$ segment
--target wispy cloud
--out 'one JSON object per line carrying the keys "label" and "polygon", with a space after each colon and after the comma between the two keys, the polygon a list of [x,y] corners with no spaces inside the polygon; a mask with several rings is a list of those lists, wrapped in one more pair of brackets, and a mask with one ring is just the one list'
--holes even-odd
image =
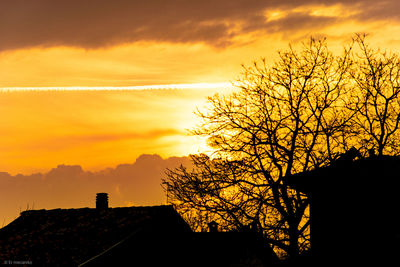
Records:
{"label": "wispy cloud", "polygon": [[125,133],[127,132],[96,134],[77,134],[71,135],[67,134],[60,136],[53,136],[27,144],[23,144],[23,149],[37,151],[47,151],[60,152],[60,150],[77,148],[80,147],[90,147],[93,145],[100,145],[103,143],[114,143],[119,141],[126,142],[132,141],[135,142],[154,142],[162,138],[172,136],[180,136],[184,137],[187,133],[181,130],[175,129],[157,129],[144,132],[135,132]]}
{"label": "wispy cloud", "polygon": [[141,90],[155,90],[160,89],[164,90],[175,89],[204,89],[233,88],[232,84],[227,82],[221,82],[217,83],[201,83],[179,84],[157,84],[153,85],[133,86],[71,86],[63,87],[64,86],[49,87],[0,87],[0,91],[6,92],[19,91],[118,91]]}
{"label": "wispy cloud", "polygon": [[70,142],[73,143],[83,143],[87,144],[93,142],[97,143],[98,142],[105,142],[132,139],[152,140],[168,136],[179,135],[185,135],[186,133],[182,131],[175,129],[158,129],[145,132],[118,133],[101,134],[75,135],[63,136],[59,138],[55,138],[53,141],[56,143]]}

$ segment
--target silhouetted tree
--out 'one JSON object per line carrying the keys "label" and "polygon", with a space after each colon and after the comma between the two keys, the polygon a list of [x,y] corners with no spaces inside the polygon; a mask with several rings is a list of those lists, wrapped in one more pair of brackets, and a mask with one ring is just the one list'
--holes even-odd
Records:
{"label": "silhouetted tree", "polygon": [[357,143],[366,150],[376,150],[378,155],[388,154],[393,155],[398,155],[400,151],[399,141],[400,142],[399,128],[400,116],[400,60],[397,54],[375,50],[369,47],[365,40],[366,34],[358,34],[355,38],[355,42],[358,46],[359,52],[354,55],[353,59],[354,63],[351,72],[350,71],[354,83],[351,110],[359,113],[353,117],[354,128],[358,133]]}
{"label": "silhouetted tree", "polygon": [[182,167],[167,171],[167,178],[162,183],[168,192],[169,199],[184,215],[194,211],[204,222],[205,218],[218,221],[223,229],[241,229],[246,225],[257,221],[266,239],[274,245],[276,249],[294,257],[309,246],[308,200],[306,196],[289,188],[284,177],[291,174],[309,170],[326,164],[349,147],[348,133],[352,114],[345,108],[349,69],[351,65],[350,49],[344,49],[342,56],[335,56],[329,51],[325,40],[310,39],[299,52],[291,47],[286,51],[279,53],[279,60],[269,67],[264,59],[250,67],[244,67],[244,72],[238,82],[239,91],[227,96],[217,95],[209,98],[210,107],[207,112],[197,112],[204,123],[194,130],[195,134],[208,137],[208,143],[215,151],[212,159],[205,155],[191,156],[195,167],[192,171]]}

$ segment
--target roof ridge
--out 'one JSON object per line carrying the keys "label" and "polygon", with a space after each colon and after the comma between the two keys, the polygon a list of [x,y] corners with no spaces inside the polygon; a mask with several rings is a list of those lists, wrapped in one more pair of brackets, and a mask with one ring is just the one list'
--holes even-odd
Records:
{"label": "roof ridge", "polygon": [[[86,210],[95,211],[98,209],[94,208],[85,207],[81,208],[68,208],[62,209],[64,208],[48,209],[29,210],[23,211],[19,214],[21,215],[25,215],[33,213],[48,212],[67,211],[77,211]],[[150,209],[169,208],[173,208],[173,206],[171,205],[155,205],[153,206],[149,205],[147,206],[140,206],[120,207],[109,207],[108,210],[128,209],[142,209],[146,208]]]}

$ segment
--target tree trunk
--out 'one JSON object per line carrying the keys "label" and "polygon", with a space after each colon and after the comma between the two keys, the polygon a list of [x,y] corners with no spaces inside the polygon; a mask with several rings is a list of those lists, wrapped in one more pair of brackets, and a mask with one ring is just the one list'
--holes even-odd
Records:
{"label": "tree trunk", "polygon": [[298,242],[299,236],[298,232],[297,225],[293,224],[294,225],[289,225],[289,238],[290,242],[288,252],[290,259],[296,259],[299,255],[299,246]]}

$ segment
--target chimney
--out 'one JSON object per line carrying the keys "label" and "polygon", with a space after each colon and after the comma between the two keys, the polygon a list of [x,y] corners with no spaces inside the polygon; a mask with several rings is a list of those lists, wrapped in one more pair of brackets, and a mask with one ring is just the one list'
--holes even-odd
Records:
{"label": "chimney", "polygon": [[210,234],[211,232],[213,233],[218,232],[218,223],[217,223],[214,221],[213,221],[209,223],[208,224]]}
{"label": "chimney", "polygon": [[106,193],[97,193],[96,198],[96,209],[99,210],[103,210],[108,209],[108,194]]}

